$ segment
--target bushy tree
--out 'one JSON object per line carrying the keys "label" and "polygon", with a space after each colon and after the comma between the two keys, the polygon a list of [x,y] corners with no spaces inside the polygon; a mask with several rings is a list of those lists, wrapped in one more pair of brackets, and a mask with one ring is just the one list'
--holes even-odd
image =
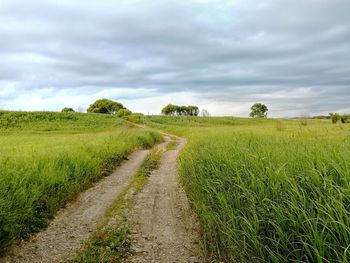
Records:
{"label": "bushy tree", "polygon": [[187,114],[190,116],[198,116],[199,112],[199,108],[197,106],[189,105],[191,106],[187,106]]}
{"label": "bushy tree", "polygon": [[62,112],[75,112],[73,108],[68,107],[64,107],[61,111]]}
{"label": "bushy tree", "polygon": [[252,105],[250,115],[248,116],[255,118],[266,118],[267,116],[268,109],[266,105],[261,103],[254,103],[256,104]]}
{"label": "bushy tree", "polygon": [[117,102],[104,98],[105,99],[101,99],[97,100],[92,104],[90,106],[87,110],[87,112],[94,113],[95,113],[114,114],[120,110],[121,109],[125,109],[125,108],[122,103]]}
{"label": "bushy tree", "polygon": [[125,117],[131,115],[132,113],[130,110],[126,109],[121,109],[117,111],[116,116],[119,117]]}
{"label": "bushy tree", "polygon": [[162,114],[167,115],[175,115],[177,111],[178,106],[171,104],[169,104],[162,109]]}
{"label": "bushy tree", "polygon": [[349,123],[350,121],[350,115],[342,115],[340,118],[342,123]]}
{"label": "bushy tree", "polygon": [[162,114],[166,115],[170,115],[187,116],[198,116],[199,112],[199,108],[196,106],[181,106],[170,104],[169,104],[162,109]]}
{"label": "bushy tree", "polygon": [[335,124],[341,119],[341,116],[337,113],[329,113],[329,114],[331,118],[332,123]]}

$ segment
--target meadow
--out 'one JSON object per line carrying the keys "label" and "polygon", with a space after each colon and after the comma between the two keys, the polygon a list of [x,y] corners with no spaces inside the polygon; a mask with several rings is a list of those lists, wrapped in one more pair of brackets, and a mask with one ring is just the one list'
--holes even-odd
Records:
{"label": "meadow", "polygon": [[208,257],[214,260],[229,262],[350,262],[350,124],[333,124],[328,120],[289,120],[226,118],[172,117],[143,117],[144,123],[155,128],[164,130],[188,138],[188,143],[181,155],[179,162],[181,180],[201,223],[203,236]]}
{"label": "meadow", "polygon": [[162,140],[161,136],[155,132],[133,127],[122,119],[107,115],[98,114],[65,113],[43,112],[12,112],[0,111],[0,254],[4,252],[14,240],[24,238],[46,226],[49,219],[53,217],[57,210],[78,193],[88,187],[95,181],[110,174],[119,163],[126,158],[129,153],[138,148],[147,148]]}

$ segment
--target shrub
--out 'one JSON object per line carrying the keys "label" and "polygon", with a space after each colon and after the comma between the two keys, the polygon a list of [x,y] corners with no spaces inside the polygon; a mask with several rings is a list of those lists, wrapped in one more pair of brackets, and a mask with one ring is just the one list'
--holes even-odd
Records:
{"label": "shrub", "polygon": [[75,112],[73,108],[68,107],[64,107],[61,111],[62,112]]}
{"label": "shrub", "polygon": [[107,99],[98,99],[100,100],[96,100],[93,104],[91,104],[87,110],[87,112],[95,113],[112,114],[116,113],[117,112],[121,109],[125,109],[125,108],[122,103],[117,102]]}
{"label": "shrub", "polygon": [[130,110],[126,109],[120,109],[116,114],[117,117],[125,117],[131,115],[132,113]]}
{"label": "shrub", "polygon": [[125,118],[129,121],[135,123],[141,123],[142,121],[141,122],[141,117],[144,115],[140,114],[132,114],[130,115],[129,115]]}
{"label": "shrub", "polygon": [[336,124],[340,119],[341,118],[339,114],[337,113],[330,113],[331,119],[333,124]]}
{"label": "shrub", "polygon": [[340,118],[342,123],[349,123],[350,121],[350,115],[342,115]]}

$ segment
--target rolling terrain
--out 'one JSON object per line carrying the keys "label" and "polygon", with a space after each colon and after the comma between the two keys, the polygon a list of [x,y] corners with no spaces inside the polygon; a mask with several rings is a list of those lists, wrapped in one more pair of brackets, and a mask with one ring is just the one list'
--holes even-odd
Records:
{"label": "rolling terrain", "polygon": [[[3,252],[14,240],[25,238],[51,223],[48,228],[29,239],[29,249],[31,240],[38,240],[49,247],[45,255],[49,262],[61,248],[59,263],[78,255],[73,262],[250,262],[348,262],[350,258],[349,246],[350,234],[349,208],[350,202],[349,178],[350,174],[350,124],[333,124],[328,120],[249,119],[228,117],[143,116],[137,125],[115,117],[98,114],[24,113],[2,112],[0,116],[1,156],[1,194],[0,198],[1,216],[0,227]],[[138,171],[145,154],[129,172],[116,172],[134,161],[131,152],[151,147],[162,140],[162,134],[167,141],[157,146],[157,163],[140,176]],[[61,245],[50,243],[57,231],[66,231],[69,224],[77,232],[69,242],[64,234],[58,240]],[[21,259],[41,253],[38,243],[32,253],[23,248]],[[66,226],[55,229],[56,221],[62,222],[67,218]],[[86,194],[91,197],[85,207],[81,201]],[[79,218],[76,213],[87,216],[89,210],[96,216]],[[125,163],[111,176],[106,178],[121,162]],[[80,230],[73,225],[85,222],[86,226]],[[104,182],[111,187],[110,196]],[[68,204],[51,220],[64,204]],[[107,210],[108,221],[102,219]],[[122,182],[127,173],[129,179]],[[87,240],[83,248],[82,241]]]}
{"label": "rolling terrain", "polygon": [[349,185],[350,173],[350,126],[346,124],[333,124],[325,120],[291,120],[224,118],[162,117],[152,116],[143,119],[146,124],[187,138],[188,143],[182,153],[179,162],[181,180],[200,221],[205,242],[207,255],[213,259],[229,262],[348,262],[350,258],[349,244],[350,236],[350,219],[349,215],[350,197]]}

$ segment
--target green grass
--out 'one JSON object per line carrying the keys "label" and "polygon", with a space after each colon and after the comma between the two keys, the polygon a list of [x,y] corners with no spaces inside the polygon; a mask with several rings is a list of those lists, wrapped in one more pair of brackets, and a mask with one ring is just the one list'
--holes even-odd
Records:
{"label": "green grass", "polygon": [[208,256],[213,259],[228,262],[350,262],[350,125],[332,125],[328,120],[308,120],[306,124],[298,120],[263,120],[232,118],[206,118],[144,117],[143,122],[153,127],[169,131],[188,138],[188,143],[181,155],[179,162],[182,182],[201,222]]}
{"label": "green grass", "polygon": [[129,227],[130,221],[127,219],[134,202],[134,198],[141,190],[152,170],[156,169],[159,164],[162,152],[160,149],[154,149],[145,160],[134,176],[132,181],[122,192],[112,206],[107,212],[101,225],[85,243],[83,250],[70,262],[75,263],[93,263],[97,262],[102,263],[125,262],[128,256],[132,253]]}
{"label": "green grass", "polygon": [[173,138],[166,146],[166,150],[174,150],[176,149],[178,145],[178,141],[177,140]]}
{"label": "green grass", "polygon": [[131,152],[137,148],[146,148],[161,140],[161,136],[155,132],[132,127],[122,120],[114,117],[97,114],[59,113],[49,113],[1,112],[0,117],[1,126],[0,131],[0,246],[0,253],[4,251],[15,239],[28,237],[32,233],[46,226],[48,221],[62,205],[81,191],[85,189],[93,182],[108,174]]}

